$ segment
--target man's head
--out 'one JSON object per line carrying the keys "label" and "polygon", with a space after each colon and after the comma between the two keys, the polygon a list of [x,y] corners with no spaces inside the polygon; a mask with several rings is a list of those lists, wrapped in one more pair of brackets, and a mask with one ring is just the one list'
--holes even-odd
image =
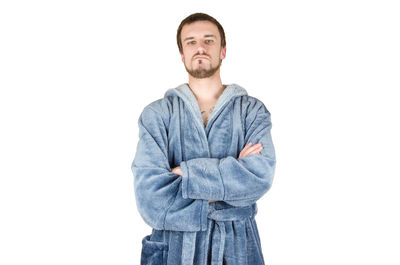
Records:
{"label": "man's head", "polygon": [[189,74],[196,78],[206,78],[211,76],[219,70],[222,60],[226,55],[226,44],[224,31],[219,22],[209,15],[202,13],[196,13],[189,16],[183,20],[178,28],[177,35],[177,42],[180,53],[186,69]]}

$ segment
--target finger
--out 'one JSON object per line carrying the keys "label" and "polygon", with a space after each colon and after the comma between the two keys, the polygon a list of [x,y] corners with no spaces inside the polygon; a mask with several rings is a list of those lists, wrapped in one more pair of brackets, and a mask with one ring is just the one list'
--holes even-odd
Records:
{"label": "finger", "polygon": [[245,146],[242,150],[243,151],[245,151],[253,144],[250,142],[246,145]]}
{"label": "finger", "polygon": [[250,142],[246,145],[245,146],[241,151],[239,155],[239,157],[241,157],[245,155],[248,149],[252,144],[252,142]]}
{"label": "finger", "polygon": [[262,145],[258,143],[250,147],[246,150],[246,154],[248,154],[254,151],[255,150],[260,149],[258,148],[262,147]]}
{"label": "finger", "polygon": [[251,154],[260,154],[263,149],[263,148],[261,145],[260,147],[253,151]]}
{"label": "finger", "polygon": [[261,147],[258,149],[254,150],[251,152],[246,155],[260,154],[260,153],[263,148]]}

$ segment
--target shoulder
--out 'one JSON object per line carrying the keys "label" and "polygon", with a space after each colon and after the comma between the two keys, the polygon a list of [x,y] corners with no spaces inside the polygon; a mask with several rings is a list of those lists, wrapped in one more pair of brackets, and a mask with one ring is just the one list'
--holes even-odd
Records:
{"label": "shoulder", "polygon": [[269,111],[265,105],[264,102],[257,98],[252,96],[247,95],[242,97],[242,102],[241,100],[242,106],[242,113],[241,111],[243,125],[246,132],[246,134],[252,132],[258,128],[270,128],[272,124],[271,121],[271,115]]}
{"label": "shoulder", "polygon": [[158,99],[149,103],[144,107],[143,112],[147,111],[150,112],[157,112],[161,114],[165,112],[165,110],[167,110],[170,104],[169,103],[168,99],[164,98],[159,98],[161,99]]}
{"label": "shoulder", "polygon": [[153,122],[157,121],[162,122],[166,127],[169,123],[170,115],[169,115],[171,107],[171,102],[166,98],[161,98],[147,104],[143,109],[140,115],[140,119],[145,122]]}
{"label": "shoulder", "polygon": [[239,105],[242,110],[242,114],[246,116],[251,115],[253,115],[259,113],[268,113],[269,115],[269,111],[263,101],[255,97],[248,95],[242,95],[242,96],[235,98],[235,103]]}

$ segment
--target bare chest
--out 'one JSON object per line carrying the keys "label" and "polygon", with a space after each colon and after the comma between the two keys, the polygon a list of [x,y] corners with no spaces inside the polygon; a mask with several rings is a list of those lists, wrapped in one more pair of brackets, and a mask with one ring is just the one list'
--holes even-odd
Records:
{"label": "bare chest", "polygon": [[203,121],[204,126],[205,128],[207,124],[211,113],[212,113],[213,110],[217,101],[208,102],[204,102],[198,101],[199,106],[201,114]]}

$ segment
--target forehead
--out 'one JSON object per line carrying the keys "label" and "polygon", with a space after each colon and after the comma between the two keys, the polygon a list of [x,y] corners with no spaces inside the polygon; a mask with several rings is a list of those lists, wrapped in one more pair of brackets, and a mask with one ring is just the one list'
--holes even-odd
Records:
{"label": "forehead", "polygon": [[181,39],[184,40],[187,38],[192,38],[192,37],[196,38],[200,38],[205,36],[206,35],[213,35],[218,39],[220,38],[218,29],[216,25],[211,22],[207,21],[197,21],[190,24],[185,24],[182,29],[181,34]]}

